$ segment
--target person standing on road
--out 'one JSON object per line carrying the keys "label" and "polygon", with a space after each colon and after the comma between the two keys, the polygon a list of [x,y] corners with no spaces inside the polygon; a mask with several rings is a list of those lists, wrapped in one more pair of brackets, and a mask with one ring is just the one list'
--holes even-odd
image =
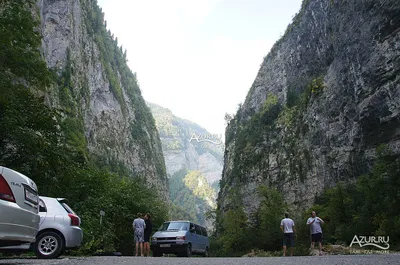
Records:
{"label": "person standing on road", "polygon": [[150,255],[150,239],[152,232],[152,226],[151,217],[149,213],[147,213],[144,218],[145,222],[144,239],[144,255],[149,257]]}
{"label": "person standing on road", "polygon": [[285,213],[285,217],[281,222],[280,227],[284,234],[283,243],[283,256],[286,256],[286,250],[288,246],[290,249],[290,255],[293,256],[294,242],[295,233],[296,233],[294,221],[290,218],[288,213]]}
{"label": "person standing on road", "polygon": [[139,246],[140,244],[140,252],[142,257],[144,256],[143,251],[144,233],[145,225],[146,227],[145,222],[142,218],[142,214],[138,212],[136,220],[135,218],[133,222],[134,235],[134,237],[136,244],[136,255],[134,256],[138,256],[138,252]]}
{"label": "person standing on road", "polygon": [[319,244],[319,255],[322,255],[322,231],[321,224],[324,224],[324,221],[320,218],[316,216],[316,212],[314,211],[312,211],[311,215],[313,215],[309,218],[308,219],[306,224],[310,226],[311,239],[311,250],[314,249],[314,246],[316,242]]}

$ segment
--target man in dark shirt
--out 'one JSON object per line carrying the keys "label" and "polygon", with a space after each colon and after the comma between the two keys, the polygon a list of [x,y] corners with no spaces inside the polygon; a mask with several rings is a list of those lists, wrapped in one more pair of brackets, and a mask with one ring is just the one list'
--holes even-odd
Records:
{"label": "man in dark shirt", "polygon": [[149,213],[147,213],[144,218],[145,222],[144,239],[144,253],[145,257],[147,252],[147,256],[150,256],[150,239],[152,232],[152,226],[151,217]]}

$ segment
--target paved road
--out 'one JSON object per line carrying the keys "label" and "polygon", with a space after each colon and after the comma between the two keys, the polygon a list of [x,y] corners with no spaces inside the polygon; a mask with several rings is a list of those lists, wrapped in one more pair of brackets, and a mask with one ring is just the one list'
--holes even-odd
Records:
{"label": "paved road", "polygon": [[389,254],[385,255],[355,255],[333,256],[292,257],[251,258],[202,258],[198,257],[190,258],[172,258],[164,257],[156,258],[152,257],[148,258],[136,257],[78,257],[62,258],[54,260],[22,259],[0,259],[0,264],[17,265],[25,265],[30,264],[39,265],[126,265],[186,265],[257,265],[280,264],[287,265],[291,264],[306,265],[312,264],[321,265],[349,264],[353,265],[400,264],[400,255],[396,254]]}

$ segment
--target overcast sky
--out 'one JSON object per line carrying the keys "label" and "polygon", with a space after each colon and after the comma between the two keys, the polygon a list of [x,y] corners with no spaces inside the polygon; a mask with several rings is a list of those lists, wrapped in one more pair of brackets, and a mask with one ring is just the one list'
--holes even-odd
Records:
{"label": "overcast sky", "polygon": [[128,63],[133,72],[136,72],[144,99],[170,109],[175,115],[199,124],[211,133],[225,134],[224,113],[236,113],[238,104],[243,102],[256,76],[263,58],[283,33],[295,14],[300,8],[302,0],[102,0],[97,0],[105,15],[107,26],[118,39],[119,44],[127,49]]}

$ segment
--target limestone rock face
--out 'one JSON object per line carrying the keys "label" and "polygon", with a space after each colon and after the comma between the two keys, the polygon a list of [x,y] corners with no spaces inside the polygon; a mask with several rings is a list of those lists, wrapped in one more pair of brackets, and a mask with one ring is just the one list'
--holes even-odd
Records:
{"label": "limestone rock face", "polygon": [[159,131],[168,175],[171,176],[181,170],[197,170],[201,172],[201,175],[205,177],[210,184],[221,179],[223,163],[223,147],[222,136],[212,135],[203,128],[192,122],[177,117],[168,109],[164,108],[152,103],[148,103],[155,118],[157,127]]}
{"label": "limestone rock face", "polygon": [[[92,0],[38,0],[39,13],[40,11],[43,53],[48,65],[59,77],[65,83],[64,73],[68,67],[71,89],[68,94],[77,119],[83,121],[83,129],[88,151],[90,155],[98,157],[106,164],[113,164],[127,168],[132,176],[143,178],[149,187],[153,187],[164,199],[168,200],[168,181],[158,133],[152,116],[141,95],[140,90],[135,80],[130,80],[132,86],[137,88],[129,90],[126,84],[122,80],[122,71],[113,71],[117,78],[116,82],[121,88],[121,94],[119,98],[113,93],[110,79],[107,75],[106,68],[109,63],[104,60],[94,34],[89,32],[87,23],[90,12],[94,12]],[[62,102],[63,91],[57,87],[48,92],[47,99],[49,105],[58,108],[62,106],[64,110],[68,112]],[[125,62],[120,66],[120,69],[128,67]],[[141,132],[140,136],[137,132]]]}
{"label": "limestone rock face", "polygon": [[[244,103],[226,129],[226,145],[224,169],[217,206],[224,212],[230,208],[229,194],[234,190],[241,195],[245,210],[249,215],[256,210],[260,202],[256,192],[259,185],[269,185],[282,191],[289,206],[294,210],[305,210],[313,204],[315,198],[324,188],[334,186],[339,180],[350,181],[369,171],[374,161],[376,148],[383,143],[394,152],[400,155],[400,2],[396,0],[381,1],[369,0],[363,1],[305,0],[300,11],[284,35],[274,46],[264,60]],[[244,138],[243,130],[252,126],[252,131],[259,131],[257,139]],[[278,114],[268,117],[267,113],[272,113],[267,102],[276,99]],[[263,117],[259,123],[255,123],[256,117]]]}

